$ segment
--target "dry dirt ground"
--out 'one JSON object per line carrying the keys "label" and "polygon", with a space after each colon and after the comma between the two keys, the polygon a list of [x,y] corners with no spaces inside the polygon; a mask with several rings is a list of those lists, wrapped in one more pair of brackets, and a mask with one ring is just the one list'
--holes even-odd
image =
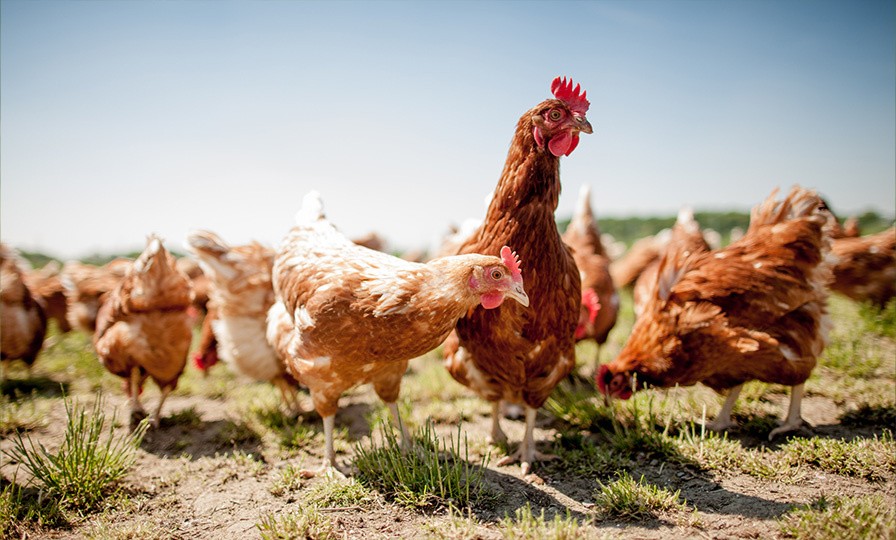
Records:
{"label": "dry dirt ground", "polygon": [[[471,461],[478,464],[487,454],[491,455],[484,476],[486,496],[469,508],[460,508],[466,519],[450,513],[443,503],[420,509],[407,508],[377,493],[362,505],[328,507],[321,510],[340,538],[516,538],[503,527],[501,521],[528,503],[536,515],[543,510],[546,518],[568,515],[580,523],[579,538],[667,539],[672,538],[781,538],[781,519],[797,506],[813,504],[821,498],[883,496],[887,504],[896,503],[896,475],[892,467],[871,478],[831,472],[821,467],[805,466],[769,477],[687,463],[647,451],[632,451],[630,470],[632,477],[679,493],[692,512],[659,512],[635,519],[609,517],[596,511],[595,492],[614,475],[589,475],[561,460],[536,465],[537,478],[521,478],[518,465],[495,466],[505,450],[488,445],[489,408],[450,380],[435,383],[448,397],[442,402],[408,388],[421,382],[408,376],[402,394],[412,396],[403,405],[418,427],[424,417],[432,419],[439,435],[457,437],[459,423],[466,436]],[[276,403],[275,391],[262,383],[249,383],[215,373],[207,381],[193,372],[164,406],[162,427],[148,432],[138,452],[137,462],[121,484],[121,492],[106,510],[76,519],[64,527],[20,526],[16,534],[29,538],[101,538],[250,539],[262,537],[258,525],[267,515],[282,516],[303,506],[305,493],[331,480],[319,477],[298,482],[288,489],[276,489],[288,468],[321,464],[323,438],[320,417],[308,412],[295,421],[307,428],[307,444],[285,449],[277,434],[252,422],[252,403]],[[30,387],[42,419],[24,433],[53,449],[61,442],[67,413],[57,387],[60,381],[70,381],[68,391],[77,398],[89,402],[97,385],[78,385],[77,374],[42,373],[37,365],[34,379],[27,381],[24,370],[13,371],[11,384],[24,391]],[[843,410],[856,405],[821,388],[826,379],[809,383],[802,414],[809,425],[794,435],[814,439],[876,439],[894,426],[843,424]],[[338,461],[350,467],[358,444],[370,444],[372,418],[386,417],[371,388],[361,387],[344,396],[336,419]],[[571,437],[592,438],[600,445],[600,435],[564,422],[542,410],[536,435],[541,451],[553,451]],[[763,430],[733,430],[728,437],[742,448],[778,451],[790,438],[767,442]],[[108,416],[126,417],[127,404],[117,379],[104,373],[101,381]],[[787,407],[788,394],[776,391],[763,393],[762,405],[777,416]],[[413,361],[411,372],[424,373],[439,368],[434,355]],[[505,430],[514,443],[522,437],[523,421],[504,419]],[[889,361],[884,368],[884,392],[896,392]],[[4,454],[0,472],[8,481],[17,467]],[[707,410],[713,415],[721,401],[706,390]],[[144,395],[145,404],[152,408],[158,395],[152,386]],[[0,449],[9,449],[13,438],[8,434],[0,440]],[[27,476],[20,469],[16,480],[21,484]],[[896,394],[882,399],[892,407]],[[653,391],[661,400],[669,391]]]}

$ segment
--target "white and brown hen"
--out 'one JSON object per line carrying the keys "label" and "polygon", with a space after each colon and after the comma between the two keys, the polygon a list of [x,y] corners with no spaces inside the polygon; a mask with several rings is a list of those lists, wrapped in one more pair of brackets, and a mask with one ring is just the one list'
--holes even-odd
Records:
{"label": "white and brown hen", "polygon": [[341,393],[357,385],[371,382],[378,396],[386,403],[402,431],[402,443],[407,444],[407,433],[399,420],[396,402],[408,361],[437,347],[453,329],[458,319],[474,307],[497,308],[507,296],[526,306],[528,302],[517,261],[508,247],[501,250],[501,257],[475,254],[438,258],[423,264],[408,261],[354,244],[325,219],[318,192],[310,192],[305,198],[295,226],[289,232],[278,251],[273,270],[273,282],[277,300],[269,315],[268,339],[286,359],[292,375],[309,388],[314,406],[323,419],[326,442],[324,468],[336,468],[333,440],[334,419]]}

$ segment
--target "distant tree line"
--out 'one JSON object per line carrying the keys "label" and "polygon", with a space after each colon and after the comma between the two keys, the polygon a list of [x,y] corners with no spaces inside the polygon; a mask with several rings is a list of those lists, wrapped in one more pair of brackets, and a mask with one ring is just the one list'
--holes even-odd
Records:
{"label": "distant tree line", "polygon": [[[654,217],[598,217],[598,225],[602,233],[608,233],[628,246],[638,239],[655,234],[664,229],[671,228],[676,220],[676,216]],[[733,211],[724,212],[712,211],[695,211],[695,219],[703,229],[713,229],[721,234],[723,243],[728,243],[731,231],[736,227],[745,232],[749,224],[749,213]],[[893,219],[881,215],[874,211],[869,211],[856,216],[862,234],[873,234],[881,231],[893,225]],[[561,231],[565,230],[570,220],[566,219],[558,223]],[[844,221],[841,216],[840,222]]]}
{"label": "distant tree line", "polygon": [[[602,233],[609,233],[617,240],[629,246],[638,239],[655,234],[663,229],[672,228],[677,216],[653,217],[598,217],[599,227]],[[723,243],[728,243],[732,228],[739,227],[745,232],[749,224],[749,213],[741,212],[695,211],[695,218],[702,228],[715,230],[721,234]],[[874,211],[869,211],[856,216],[862,235],[879,232],[893,225],[893,219],[881,215]],[[127,253],[97,253],[80,259],[84,264],[103,265],[117,257],[125,257],[133,259],[140,255],[140,250]],[[60,263],[64,261],[51,255],[39,252],[21,251],[22,256],[29,261],[33,268],[40,268],[54,259]],[[558,222],[561,232],[565,230],[569,222],[569,218]],[[177,257],[184,256],[179,252],[171,252]]]}

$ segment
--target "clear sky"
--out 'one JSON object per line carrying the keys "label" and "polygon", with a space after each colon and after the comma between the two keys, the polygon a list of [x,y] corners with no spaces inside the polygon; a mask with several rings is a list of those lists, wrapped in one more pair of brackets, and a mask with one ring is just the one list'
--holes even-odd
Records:
{"label": "clear sky", "polygon": [[892,217],[896,203],[896,18],[893,1],[756,0],[520,2],[110,1],[1,0],[0,5],[0,238],[16,246],[68,258],[142,247],[146,233],[159,232],[178,251],[191,228],[209,228],[235,244],[255,239],[276,245],[290,226],[305,192],[320,190],[329,218],[351,237],[377,230],[396,249],[430,246],[451,224],[484,214],[484,200],[498,179],[517,119],[548,96],[550,81],[561,74],[582,84],[592,104],[587,116],[595,128],[561,164],[563,188],[558,217],[571,214],[580,185],[589,184],[597,216],[674,214],[683,204],[702,209],[749,209],[776,187],[800,184],[820,190],[840,215],[873,209]]}

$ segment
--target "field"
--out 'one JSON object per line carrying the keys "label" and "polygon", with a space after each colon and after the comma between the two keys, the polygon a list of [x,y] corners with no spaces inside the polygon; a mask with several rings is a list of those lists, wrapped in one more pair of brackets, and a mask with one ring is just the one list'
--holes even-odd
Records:
{"label": "field", "polygon": [[[835,326],[828,348],[807,385],[802,415],[809,425],[790,436],[766,440],[789,400],[788,387],[748,383],[734,412],[739,426],[723,436],[703,432],[700,419],[716,414],[722,399],[704,387],[644,391],[629,401],[604,404],[588,381],[596,351],[592,343],[579,344],[580,378],[559,388],[541,412],[536,436],[540,450],[557,454],[559,459],[538,464],[533,477],[521,479],[518,465],[495,466],[508,449],[488,445],[489,406],[448,377],[435,352],[413,361],[403,383],[400,407],[405,423],[416,433],[413,449],[403,455],[389,429],[388,413],[369,387],[360,387],[343,398],[337,420],[337,459],[351,472],[347,478],[303,478],[298,471],[321,464],[324,437],[319,416],[309,412],[292,419],[279,410],[276,391],[269,385],[238,380],[222,364],[203,377],[190,365],[165,406],[161,428],[130,434],[122,381],[102,370],[84,334],[51,335],[31,374],[15,363],[0,399],[0,536],[14,538],[168,539],[265,538],[575,539],[592,538],[896,538],[896,304],[881,312],[836,296],[830,304]],[[626,311],[600,355],[611,359],[623,344],[633,322]],[[504,419],[504,428],[514,443],[522,437],[522,420]],[[150,384],[142,399],[153,408],[159,392]],[[23,462],[45,465],[36,478]]]}

